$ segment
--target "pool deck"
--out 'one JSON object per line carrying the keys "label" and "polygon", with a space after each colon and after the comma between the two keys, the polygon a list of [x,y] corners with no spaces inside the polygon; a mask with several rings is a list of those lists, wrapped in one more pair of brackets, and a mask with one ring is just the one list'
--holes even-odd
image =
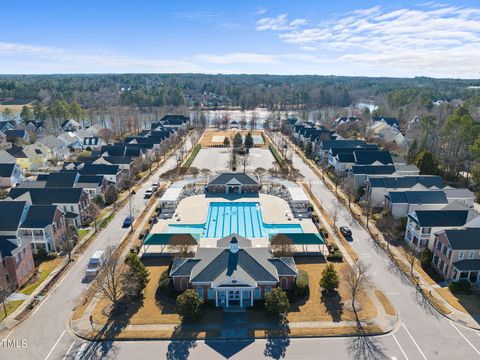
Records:
{"label": "pool deck", "polygon": [[[179,204],[176,210],[177,216],[170,219],[159,219],[152,229],[150,233],[160,233],[164,232],[169,224],[201,224],[206,222],[207,215],[210,202],[256,202],[260,203],[264,223],[269,224],[301,224],[304,233],[318,233],[317,229],[310,219],[296,219],[290,216],[291,220],[288,220],[286,213],[291,213],[288,203],[284,200],[275,196],[264,194],[248,196],[221,195],[223,196],[202,195],[198,195],[185,198]],[[215,247],[216,239],[201,239],[200,246],[211,247]],[[268,246],[268,239],[256,239],[256,245],[261,246]]]}

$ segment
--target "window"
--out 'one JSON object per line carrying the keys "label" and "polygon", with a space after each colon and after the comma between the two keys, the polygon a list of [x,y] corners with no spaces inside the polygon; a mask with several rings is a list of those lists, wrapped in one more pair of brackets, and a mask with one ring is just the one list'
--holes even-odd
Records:
{"label": "window", "polygon": [[436,248],[439,250],[441,250],[442,246],[442,243],[441,242],[437,242],[436,240]]}
{"label": "window", "polygon": [[214,299],[215,297],[215,293],[214,289],[210,288],[208,290],[208,296],[207,294],[208,299]]}
{"label": "window", "polygon": [[469,273],[467,272],[460,272],[460,279],[467,279],[469,275]]}
{"label": "window", "polygon": [[203,298],[203,288],[201,287],[197,287],[196,292],[197,290],[197,295],[201,298]]}
{"label": "window", "polygon": [[422,228],[422,234],[430,234],[431,228],[429,227],[424,227],[426,228]]}
{"label": "window", "polygon": [[459,254],[459,258],[458,256],[459,260],[462,260],[464,257],[464,251],[460,251]]}
{"label": "window", "polygon": [[469,251],[468,259],[469,257],[469,259],[473,259],[474,257],[474,251]]}
{"label": "window", "polygon": [[265,294],[266,294],[272,291],[272,287],[268,286],[265,288]]}
{"label": "window", "polygon": [[260,288],[255,288],[254,294],[254,298],[257,299],[259,299],[261,297],[261,293]]}

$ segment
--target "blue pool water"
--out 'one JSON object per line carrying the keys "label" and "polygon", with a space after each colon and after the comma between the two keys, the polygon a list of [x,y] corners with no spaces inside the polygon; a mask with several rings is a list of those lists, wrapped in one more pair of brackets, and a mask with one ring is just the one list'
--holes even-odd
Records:
{"label": "blue pool water", "polygon": [[235,233],[248,238],[268,238],[270,234],[283,233],[304,233],[300,224],[264,224],[259,203],[255,202],[210,202],[206,223],[202,224],[170,224],[165,232],[172,233],[193,233],[198,234],[203,238],[220,238]]}

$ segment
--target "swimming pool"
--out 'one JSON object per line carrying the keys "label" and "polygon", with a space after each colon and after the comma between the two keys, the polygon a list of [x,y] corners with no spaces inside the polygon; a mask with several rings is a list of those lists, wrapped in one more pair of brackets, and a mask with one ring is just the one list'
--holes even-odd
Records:
{"label": "swimming pool", "polygon": [[282,233],[304,233],[300,224],[264,224],[261,209],[258,202],[212,202],[209,206],[206,223],[200,224],[170,224],[167,228],[167,233],[189,233],[198,234],[203,238],[221,238],[229,235],[235,233],[248,238],[268,238],[271,234]]}

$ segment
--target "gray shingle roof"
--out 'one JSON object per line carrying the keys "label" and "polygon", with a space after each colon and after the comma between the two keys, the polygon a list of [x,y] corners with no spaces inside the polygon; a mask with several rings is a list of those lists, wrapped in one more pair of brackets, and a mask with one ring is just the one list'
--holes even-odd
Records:
{"label": "gray shingle roof", "polygon": [[418,223],[422,227],[437,227],[446,226],[444,227],[462,226],[466,224],[467,220],[469,220],[469,210],[417,210],[413,212],[418,220],[415,220],[410,213],[409,218]]}
{"label": "gray shingle roof", "polygon": [[463,260],[453,263],[454,267],[461,271],[476,270],[480,270],[480,259],[465,259],[467,260]]}
{"label": "gray shingle roof", "polygon": [[80,171],[81,175],[116,175],[119,171],[119,166],[117,165],[92,164],[91,164],[85,164],[83,168]]}
{"label": "gray shingle roof", "polygon": [[379,166],[371,165],[353,165],[351,170],[353,174],[360,175],[360,174],[373,175],[384,175],[393,174],[396,170],[394,166],[392,165],[377,165]]}
{"label": "gray shingle roof", "polygon": [[25,220],[20,227],[23,228],[44,228],[49,225],[53,223],[54,217],[58,206],[52,205],[33,205],[29,207],[27,216]]}
{"label": "gray shingle roof", "polygon": [[381,150],[374,151],[370,150],[356,150],[353,152],[355,159],[355,163],[358,165],[370,165],[376,162],[379,162],[385,165],[393,164],[393,160],[389,151]]}
{"label": "gray shingle roof", "polygon": [[0,177],[10,177],[12,174],[15,167],[15,164],[11,163],[9,164],[1,163],[0,166]]}
{"label": "gray shingle roof", "polygon": [[234,179],[241,183],[241,184],[250,185],[257,185],[258,181],[251,176],[247,174],[239,173],[223,173],[225,174],[220,174],[212,179],[209,183],[208,185],[223,185],[229,182],[233,179]]}
{"label": "gray shingle roof", "polygon": [[455,250],[463,250],[461,249],[469,250],[473,250],[480,249],[480,228],[464,228],[462,229],[449,229],[444,231],[452,249]]}
{"label": "gray shingle roof", "polygon": [[424,204],[447,204],[448,202],[446,195],[443,191],[425,191],[390,191],[384,196],[388,199],[393,203]]}
{"label": "gray shingle roof", "polygon": [[78,188],[40,188],[28,189],[14,188],[9,192],[9,197],[15,199],[27,192],[29,193],[33,204],[38,205],[64,204],[77,204],[80,200],[82,189]]}
{"label": "gray shingle roof", "polygon": [[18,247],[12,242],[8,239],[12,239],[12,236],[0,236],[0,259],[2,259],[8,256],[12,256],[12,251]]}
{"label": "gray shingle roof", "polygon": [[22,219],[22,217],[26,203],[25,201],[0,201],[0,231],[16,231]]}
{"label": "gray shingle roof", "polygon": [[50,173],[47,178],[45,187],[48,188],[54,187],[61,188],[72,188],[74,185],[77,179],[78,175],[78,173],[74,172],[60,172],[58,173]]}
{"label": "gray shingle roof", "polygon": [[391,177],[370,177],[368,181],[370,182],[370,187],[381,187],[394,189],[395,188],[410,188],[416,185],[416,184],[420,184],[428,188],[435,186],[438,188],[442,188],[444,185],[443,179],[439,176],[434,176],[427,175],[423,176],[413,176]]}

